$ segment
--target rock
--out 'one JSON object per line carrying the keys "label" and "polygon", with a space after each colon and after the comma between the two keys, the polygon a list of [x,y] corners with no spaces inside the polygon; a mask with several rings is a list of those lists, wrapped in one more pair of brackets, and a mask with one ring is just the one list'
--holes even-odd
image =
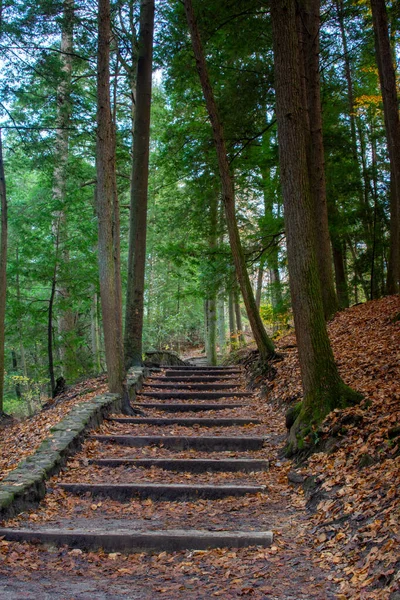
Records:
{"label": "rock", "polygon": [[145,356],[145,366],[167,366],[186,365],[187,363],[180,358],[177,353],[168,351],[156,351],[152,352],[147,352]]}
{"label": "rock", "polygon": [[299,473],[294,472],[296,471],[290,471],[288,474],[288,481],[295,484],[303,484],[305,480],[305,478]]}

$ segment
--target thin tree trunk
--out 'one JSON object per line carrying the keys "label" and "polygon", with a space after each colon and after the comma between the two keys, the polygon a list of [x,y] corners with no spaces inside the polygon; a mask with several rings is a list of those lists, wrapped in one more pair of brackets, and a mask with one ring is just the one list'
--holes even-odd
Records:
{"label": "thin tree trunk", "polygon": [[204,299],[203,305],[204,317],[204,333],[205,349],[205,353],[208,361],[208,358],[210,354],[210,349],[209,324],[208,320],[209,316],[208,305],[208,300]]}
{"label": "thin tree trunk", "polygon": [[[18,364],[17,355],[15,349],[12,349],[11,351],[12,365],[12,369],[15,374],[17,374],[18,368]],[[15,391],[17,399],[20,400],[22,396],[21,391],[21,386],[18,380],[15,384]]]}
{"label": "thin tree trunk", "polygon": [[371,147],[372,169],[372,189],[374,205],[373,212],[372,246],[371,249],[371,266],[370,289],[370,300],[378,297],[378,282],[376,279],[376,271],[375,267],[377,247],[377,224],[378,202],[377,176],[376,142],[373,130],[371,132]]}
{"label": "thin tree trunk", "polygon": [[136,91],[136,102],[134,119],[131,194],[130,227],[125,332],[124,340],[126,361],[126,367],[142,364],[142,343],[145,275],[147,217],[150,122],[154,16],[154,0],[141,0],[138,61],[137,66]]}
{"label": "thin tree trunk", "polygon": [[205,308],[205,328],[206,348],[206,352],[207,360],[210,365],[217,365],[216,340],[216,304],[215,297],[206,299],[204,304]]}
{"label": "thin tree trunk", "polygon": [[125,375],[124,366],[122,338],[121,291],[116,288],[121,284],[117,273],[120,258],[114,255],[119,243],[114,239],[119,230],[119,216],[115,205],[116,199],[115,150],[115,133],[112,122],[110,100],[110,77],[109,60],[111,33],[110,18],[110,5],[109,0],[99,0],[98,25],[99,30],[98,41],[97,108],[97,133],[96,156],[97,177],[96,200],[98,223],[98,252],[102,314],[108,381],[109,388],[111,392],[123,394],[123,384]]}
{"label": "thin tree trunk", "polygon": [[[343,0],[336,0],[336,9],[342,42],[345,77],[347,86],[348,112],[350,127],[350,133],[351,149],[353,161],[353,168],[357,174],[358,188],[358,197],[363,226],[365,233],[365,242],[369,252],[372,235],[372,220],[368,197],[369,181],[367,167],[365,157],[365,145],[362,132],[359,123],[356,118],[355,99],[351,63],[350,59],[351,55],[349,51],[347,40],[347,34],[344,17],[344,5]],[[360,166],[357,136],[359,140],[361,164],[362,168]],[[339,243],[335,240],[336,248]],[[352,247],[350,243],[348,247]]]}
{"label": "thin tree trunk", "polygon": [[[66,197],[67,171],[69,152],[69,128],[72,110],[71,95],[72,59],[73,45],[74,0],[64,0],[61,39],[61,49],[60,56],[62,79],[57,89],[57,115],[56,119],[57,127],[55,143],[55,166],[53,176],[53,184],[52,195],[58,208],[54,215],[55,220],[59,229],[59,244],[61,252],[61,256],[64,267],[63,271],[68,273],[69,253],[67,235]],[[71,381],[76,375],[76,361],[74,349],[71,344],[71,339],[75,326],[75,317],[69,305],[70,301],[70,292],[64,280],[58,287],[57,294],[62,302],[61,309],[58,320],[58,327],[61,339],[60,349],[61,367],[66,379]]]}
{"label": "thin tree trunk", "polygon": [[290,431],[288,454],[297,451],[304,442],[304,438],[311,430],[312,425],[317,424],[335,407],[340,407],[359,399],[358,395],[344,385],[338,373],[326,329],[320,282],[316,257],[315,232],[313,224],[313,200],[311,195],[308,172],[302,87],[300,79],[298,41],[296,27],[296,0],[276,0],[271,5],[273,47],[274,51],[276,104],[282,188],[284,201],[286,234],[291,293],[304,396],[301,408]]}
{"label": "thin tree trunk", "polygon": [[16,263],[17,267],[16,276],[16,296],[18,311],[18,316],[17,321],[20,352],[20,360],[23,374],[26,379],[28,378],[27,368],[25,355],[25,351],[23,343],[23,325],[21,319],[22,310],[21,295],[19,274],[20,266],[18,245],[16,248]]}
{"label": "thin tree trunk", "polygon": [[230,347],[231,351],[237,350],[238,345],[238,338],[236,326],[235,322],[234,301],[233,293],[232,289],[229,293],[228,305],[229,321],[230,343]]}
{"label": "thin tree trunk", "polygon": [[197,23],[195,18],[192,1],[184,0],[184,5],[199,77],[209,117],[212,127],[222,186],[222,192],[229,238],[237,276],[253,335],[260,354],[260,358],[263,362],[274,355],[274,344],[267,335],[258,311],[246,265],[235,213],[234,188],[227,155],[223,129],[211,85]]}
{"label": "thin tree trunk", "polygon": [[219,351],[222,356],[225,354],[226,348],[225,322],[225,306],[224,297],[222,291],[218,295],[217,305],[218,325],[218,333],[219,347]]}
{"label": "thin tree trunk", "polygon": [[[366,301],[369,297],[369,291],[368,286],[362,275],[357,265],[357,247],[355,241],[355,246],[353,246],[351,239],[348,235],[346,239],[352,256],[354,273],[356,278],[360,282]],[[358,297],[356,302],[358,302]]]}
{"label": "thin tree trunk", "polygon": [[234,294],[234,307],[236,320],[238,339],[239,345],[245,345],[245,337],[244,337],[242,321],[240,307],[239,295],[239,291],[237,285],[235,285]]}
{"label": "thin tree trunk", "polygon": [[93,361],[94,369],[97,374],[101,373],[102,369],[100,353],[100,337],[99,332],[98,309],[98,301],[97,294],[98,293],[94,292],[92,297],[91,312],[91,345]]}
{"label": "thin tree trunk", "polygon": [[[208,351],[207,358],[210,365],[217,365],[217,354],[216,350],[217,334],[216,290],[215,289],[215,283],[211,282],[208,291],[208,295],[206,303],[207,309],[207,319]],[[218,231],[218,196],[215,190],[211,189],[209,207],[210,211],[209,218],[210,223],[209,228],[209,239],[210,265],[214,273],[216,273],[216,264],[215,266]]]}
{"label": "thin tree trunk", "polygon": [[[53,313],[54,303],[56,292],[57,262],[54,268],[49,301],[48,314],[47,334],[48,356],[48,363],[49,375],[51,391],[51,396],[54,397],[56,385],[54,370],[53,345]],[[57,247],[57,255],[58,253],[58,245]]]}
{"label": "thin tree trunk", "polygon": [[3,414],[4,380],[5,354],[5,318],[6,304],[7,282],[6,270],[7,264],[8,228],[8,213],[6,186],[4,168],[1,129],[0,127],[0,206],[1,210],[0,243],[0,418]]}
{"label": "thin tree trunk", "polygon": [[265,262],[265,257],[263,256],[260,260],[260,261],[257,273],[256,294],[256,301],[257,309],[260,310],[262,293],[263,283],[264,270]]}
{"label": "thin tree trunk", "polygon": [[339,236],[333,236],[332,241],[334,265],[337,295],[338,295],[339,307],[342,309],[349,307],[349,299],[344,257],[345,249],[345,244],[340,240]]}
{"label": "thin tree trunk", "polygon": [[282,291],[282,287],[280,277],[278,262],[278,246],[276,246],[271,249],[270,263],[271,265],[271,296],[273,309],[276,311],[282,308],[283,302]]}
{"label": "thin tree trunk", "polygon": [[395,70],[389,36],[387,14],[385,0],[371,0],[371,4],[375,39],[376,54],[384,109],[384,117],[391,172],[391,183],[390,206],[391,215],[390,228],[390,250],[387,287],[389,293],[397,293],[400,289],[400,124],[399,109]]}
{"label": "thin tree trunk", "polygon": [[336,0],[336,8],[343,48],[343,56],[345,68],[345,77],[347,85],[348,107],[348,113],[350,122],[351,138],[351,148],[355,165],[358,166],[357,145],[357,138],[356,131],[354,95],[350,59],[350,56],[348,48],[346,30],[344,20],[344,11],[343,0]]}
{"label": "thin tree trunk", "polygon": [[307,153],[307,159],[311,194],[313,199],[314,213],[314,222],[316,230],[317,258],[322,294],[325,318],[330,319],[337,310],[338,306],[333,277],[331,245],[328,224],[328,214],[326,193],[325,166],[322,125],[322,115],[320,91],[319,58],[320,0],[301,0],[299,4],[301,25],[299,34],[300,52],[304,66],[303,92],[307,109],[306,121],[308,134]]}

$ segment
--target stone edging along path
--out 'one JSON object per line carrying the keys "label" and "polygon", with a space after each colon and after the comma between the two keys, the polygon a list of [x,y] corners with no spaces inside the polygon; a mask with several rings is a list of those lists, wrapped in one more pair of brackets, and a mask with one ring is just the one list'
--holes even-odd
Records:
{"label": "stone edging along path", "polygon": [[[90,429],[98,427],[107,415],[113,412],[119,412],[121,408],[121,397],[117,394],[105,393],[94,398],[93,400],[75,405],[64,418],[50,429],[49,437],[44,440],[33,454],[19,463],[16,468],[3,479],[0,484],[0,519],[5,519],[13,516],[31,507],[37,503],[45,496],[46,490],[45,481],[60,470],[70,456],[80,448],[85,432]],[[139,368],[129,370],[127,382],[130,398],[134,402],[136,394],[141,389],[143,380],[147,373],[147,369]]]}

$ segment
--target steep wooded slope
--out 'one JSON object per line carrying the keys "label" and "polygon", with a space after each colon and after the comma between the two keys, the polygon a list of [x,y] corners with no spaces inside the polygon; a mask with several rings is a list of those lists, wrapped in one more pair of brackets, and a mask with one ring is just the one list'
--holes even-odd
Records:
{"label": "steep wooded slope", "polygon": [[[400,302],[398,295],[356,306],[339,313],[329,325],[329,334],[341,375],[347,384],[364,394],[364,399],[359,406],[331,413],[310,441],[316,445],[316,452],[290,478],[304,484],[299,489],[299,494],[304,494],[304,486],[312,489],[305,493],[309,508],[314,510],[311,533],[320,552],[320,563],[330,569],[335,564],[341,572],[338,576],[344,598],[389,598],[400,587],[399,556],[400,529],[399,525],[400,449]],[[278,374],[271,384],[270,397],[278,403],[301,399],[301,382],[294,335],[282,337],[278,345],[285,359],[276,365]]]}

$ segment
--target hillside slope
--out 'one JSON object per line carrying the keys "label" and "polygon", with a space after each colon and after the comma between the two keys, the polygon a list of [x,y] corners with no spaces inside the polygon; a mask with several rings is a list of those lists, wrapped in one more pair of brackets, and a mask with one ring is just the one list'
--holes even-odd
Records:
{"label": "hillside slope", "polygon": [[[289,479],[299,483],[298,495],[306,494],[308,506],[313,512],[310,532],[320,553],[320,564],[330,569],[336,564],[341,573],[339,577],[342,598],[399,598],[396,592],[400,587],[400,500],[400,300],[398,296],[392,296],[356,306],[342,312],[329,324],[329,334],[340,373],[346,383],[364,394],[364,399],[359,406],[331,413],[315,436],[316,452],[295,472],[289,473]],[[295,335],[282,337],[277,345],[285,359],[277,364],[277,375],[270,384],[270,399],[278,403],[289,403],[300,398],[302,393]]]}

